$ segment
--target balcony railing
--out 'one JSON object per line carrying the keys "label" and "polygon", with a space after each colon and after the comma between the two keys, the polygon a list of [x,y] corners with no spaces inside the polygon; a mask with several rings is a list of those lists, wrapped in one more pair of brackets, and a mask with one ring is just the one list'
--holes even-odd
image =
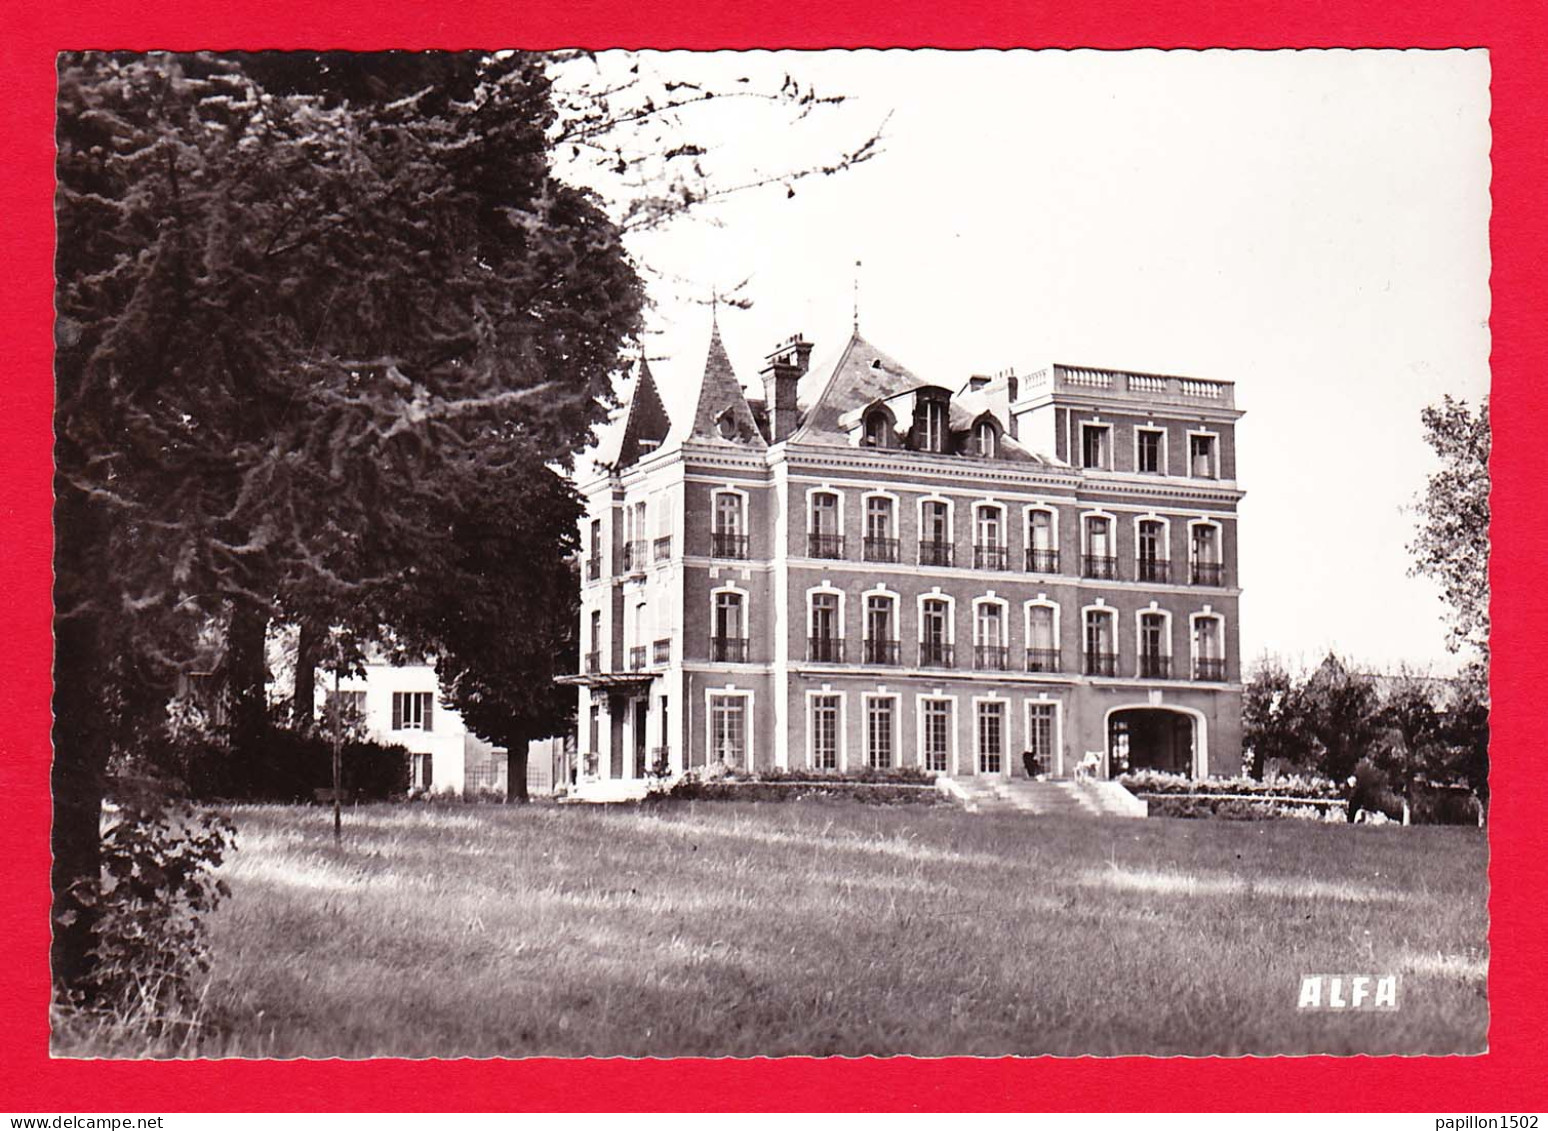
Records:
{"label": "balcony railing", "polygon": [[647,648],[643,645],[631,647],[629,651],[629,667],[631,671],[643,670],[646,665]]}
{"label": "balcony railing", "polygon": [[1150,679],[1171,679],[1171,656],[1141,653],[1139,657],[1139,677]]}
{"label": "balcony railing", "polygon": [[597,556],[593,556],[588,559],[587,566],[587,576],[588,580],[597,580],[601,575],[601,559]]}
{"label": "balcony railing", "polygon": [[866,639],[864,643],[865,664],[878,665],[894,666],[900,664],[900,642],[892,640]]}
{"label": "balcony railing", "polygon": [[672,536],[663,536],[655,539],[653,543],[653,557],[656,562],[660,562],[669,559],[671,555]]}
{"label": "balcony railing", "polygon": [[600,670],[600,651],[592,651],[585,656],[585,669],[587,674],[597,674]]}
{"label": "balcony railing", "polygon": [[623,547],[623,567],[625,572],[642,571],[647,563],[647,542],[641,541],[626,542]]}
{"label": "balcony railing", "polygon": [[1056,574],[1059,570],[1059,551],[1051,549],[1038,549],[1034,548],[1026,550],[1025,557],[1025,568],[1027,572],[1050,574]]}
{"label": "balcony railing", "polygon": [[843,639],[830,636],[818,636],[808,638],[807,658],[809,662],[843,663],[845,656],[845,643]]}
{"label": "balcony railing", "polygon": [[1089,579],[1117,579],[1118,575],[1116,556],[1110,556],[1086,554],[1082,556],[1083,576]]}
{"label": "balcony railing", "polygon": [[875,562],[894,563],[899,561],[899,540],[895,538],[865,537],[863,545],[864,560]]}
{"label": "balcony railing", "polygon": [[1167,583],[1170,579],[1170,564],[1168,560],[1149,558],[1142,558],[1137,561],[1137,580],[1145,582]]}
{"label": "balcony railing", "polygon": [[717,532],[711,534],[711,555],[718,558],[745,559],[749,556],[749,539],[748,535]]}
{"label": "balcony railing", "polygon": [[711,660],[719,662],[746,662],[748,655],[748,639],[742,638],[711,637]]}
{"label": "balcony railing", "polygon": [[658,746],[651,749],[651,761],[650,772],[657,773],[664,773],[670,768],[670,748],[666,746]]}
{"label": "balcony railing", "polygon": [[1196,658],[1193,662],[1193,679],[1201,681],[1223,681],[1226,676],[1226,663],[1224,659],[1212,658]]}
{"label": "balcony railing", "polygon": [[974,646],[974,665],[976,670],[1003,671],[1009,669],[1008,652],[1008,647],[1003,645],[989,645],[979,644]]}
{"label": "balcony railing", "polygon": [[954,657],[954,648],[952,644],[942,642],[922,641],[919,647],[919,662],[921,667],[950,668],[955,666]]}
{"label": "balcony railing", "polygon": [[1032,648],[1026,650],[1026,671],[1031,672],[1058,672],[1060,668],[1060,649],[1046,649]]}
{"label": "balcony railing", "polygon": [[1115,676],[1117,667],[1117,653],[1111,652],[1087,652],[1084,657],[1084,674],[1091,676]]}
{"label": "balcony railing", "polygon": [[659,665],[670,663],[671,645],[671,639],[654,640],[652,648],[652,663]]}
{"label": "balcony railing", "polygon": [[809,556],[815,558],[840,559],[844,557],[844,539],[842,535],[822,533],[809,533]]}
{"label": "balcony railing", "polygon": [[954,562],[954,544],[950,542],[938,541],[921,541],[919,545],[919,564],[933,566],[952,566]]}
{"label": "balcony railing", "polygon": [[976,569],[998,570],[1002,571],[1008,569],[1008,548],[1004,546],[975,544],[974,549],[974,565]]}
{"label": "balcony railing", "polygon": [[1218,586],[1222,584],[1223,578],[1223,568],[1221,563],[1203,562],[1193,562],[1191,570],[1191,576],[1192,584],[1204,586]]}

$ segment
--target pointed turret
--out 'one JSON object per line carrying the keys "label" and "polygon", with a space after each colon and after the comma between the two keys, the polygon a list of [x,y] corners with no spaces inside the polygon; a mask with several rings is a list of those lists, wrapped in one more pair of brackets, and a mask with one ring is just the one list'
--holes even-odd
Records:
{"label": "pointed turret", "polygon": [[636,387],[630,401],[619,449],[616,465],[620,469],[631,465],[660,446],[668,434],[670,420],[647,361],[642,358]]}
{"label": "pointed turret", "polygon": [[722,341],[718,325],[718,319],[714,319],[706,364],[699,390],[689,435],[695,439],[719,440],[763,449],[766,444],[734,371]]}

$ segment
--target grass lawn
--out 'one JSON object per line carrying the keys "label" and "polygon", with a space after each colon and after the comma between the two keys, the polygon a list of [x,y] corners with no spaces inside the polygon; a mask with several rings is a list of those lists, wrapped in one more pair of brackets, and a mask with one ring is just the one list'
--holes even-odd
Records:
{"label": "grass lawn", "polygon": [[[334,850],[325,808],[239,807],[239,850],[223,870],[234,894],[216,918],[210,1008],[226,1030],[204,1053],[272,1057],[609,1055],[1478,1053],[1486,1043],[1486,840],[1480,829],[1345,826],[1300,822],[1050,819],[932,807],[807,801],[780,803],[699,802],[655,807],[382,805],[347,812],[344,850]],[[1298,1013],[1295,1000],[1302,973],[1402,973],[1397,1013]]]}

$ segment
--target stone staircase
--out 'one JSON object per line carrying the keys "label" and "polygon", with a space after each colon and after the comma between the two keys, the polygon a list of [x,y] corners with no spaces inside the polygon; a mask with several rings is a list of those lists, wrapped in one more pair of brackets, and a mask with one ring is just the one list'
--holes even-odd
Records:
{"label": "stone staircase", "polygon": [[1130,793],[1116,782],[1086,778],[1046,781],[963,778],[952,779],[948,792],[957,798],[969,812],[1018,812],[1036,816],[1065,815],[1072,816],[1142,818],[1148,815],[1148,803]]}

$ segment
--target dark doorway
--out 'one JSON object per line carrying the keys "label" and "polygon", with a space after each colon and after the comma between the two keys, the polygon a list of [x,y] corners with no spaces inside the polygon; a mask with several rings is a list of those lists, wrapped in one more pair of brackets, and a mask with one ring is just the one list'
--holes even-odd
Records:
{"label": "dark doorway", "polygon": [[1109,717],[1108,732],[1109,773],[1113,777],[1130,770],[1153,770],[1192,776],[1194,759],[1194,718],[1183,713],[1162,709],[1135,708],[1113,712]]}

